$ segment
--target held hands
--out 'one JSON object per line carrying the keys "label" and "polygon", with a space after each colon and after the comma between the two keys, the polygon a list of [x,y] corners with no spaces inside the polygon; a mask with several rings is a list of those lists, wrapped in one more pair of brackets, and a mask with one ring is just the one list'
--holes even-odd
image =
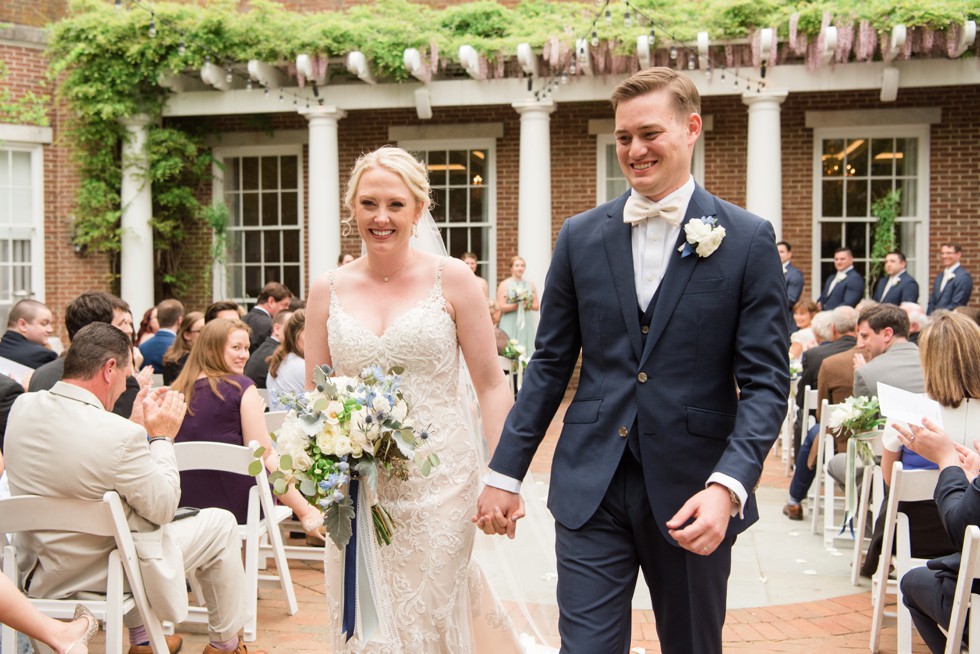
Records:
{"label": "held hands", "polygon": [[137,399],[141,401],[143,420],[148,436],[158,436],[175,437],[178,432],[187,409],[187,405],[183,394],[165,387],[149,391],[142,389]]}
{"label": "held hands", "polygon": [[725,537],[733,506],[728,489],[720,484],[712,483],[708,487],[691,497],[671,519],[666,523],[670,536],[676,540],[681,547],[695,554],[706,556],[714,552]]}
{"label": "held hands", "polygon": [[519,493],[514,493],[490,486],[486,486],[478,499],[477,513],[473,516],[472,521],[487,535],[506,535],[513,540],[516,533],[516,521],[525,516],[525,504]]}

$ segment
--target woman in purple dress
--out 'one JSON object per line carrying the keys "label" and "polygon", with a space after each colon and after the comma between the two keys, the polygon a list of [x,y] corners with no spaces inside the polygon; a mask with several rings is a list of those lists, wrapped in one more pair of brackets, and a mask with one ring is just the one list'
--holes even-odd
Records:
{"label": "woman in purple dress", "polygon": [[[265,466],[271,473],[278,468],[278,458],[265,426],[264,403],[250,378],[243,375],[244,367],[249,357],[249,327],[240,320],[216,319],[204,325],[181,373],[171,387],[183,393],[188,403],[188,411],[175,442],[205,441],[244,445],[253,440],[265,448]],[[245,524],[249,491],[255,481],[249,475],[208,471],[181,471],[181,506],[223,508],[232,512],[240,524]],[[309,504],[294,487],[280,499],[299,517],[309,535],[321,535],[322,517],[318,509]]]}

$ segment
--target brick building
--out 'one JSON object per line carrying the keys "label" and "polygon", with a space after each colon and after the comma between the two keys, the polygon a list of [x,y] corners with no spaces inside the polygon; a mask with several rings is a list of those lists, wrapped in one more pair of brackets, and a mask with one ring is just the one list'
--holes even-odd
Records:
{"label": "brick building", "polygon": [[[211,258],[211,235],[205,231],[189,235],[183,261],[197,279],[183,299],[193,309],[224,296],[250,303],[265,279],[279,278],[304,295],[311,277],[334,266],[339,252],[358,252],[357,238],[344,235],[340,203],[347,172],[360,152],[393,142],[419,153],[428,163],[437,201],[434,211],[453,254],[475,250],[491,287],[506,275],[511,255],[521,253],[528,261],[528,277],[542,284],[554,239],[563,219],[614,197],[625,188],[615,157],[608,94],[626,74],[590,75],[580,69],[596,63],[586,54],[572,80],[544,91],[543,83],[528,84],[522,68],[535,66],[538,54],[509,66],[504,78],[480,79],[478,74],[436,75],[424,81],[326,84],[321,90],[322,105],[304,106],[310,91],[297,87],[296,64],[276,68],[284,82],[267,94],[245,88],[244,77],[226,88],[202,83],[193,70],[167,82],[174,91],[162,115],[166,125],[205,127],[224,172],[217,170],[209,192],[231,210],[228,257],[217,264]],[[977,40],[964,37],[955,57],[945,47],[910,55],[898,42],[894,59],[835,63],[817,64],[781,55],[759,88],[759,71],[742,67],[739,76],[707,75],[702,60],[689,74],[701,90],[706,129],[695,151],[694,177],[710,191],[772,220],[779,236],[793,243],[794,262],[807,276],[805,295],[819,296],[818,280],[830,273],[833,249],[843,243],[853,248],[861,273],[869,263],[874,226],[870,203],[887,189],[903,190],[897,238],[925,300],[939,267],[938,246],[949,239],[963,243],[963,266],[980,270],[980,156],[974,144],[980,135],[980,70]],[[70,112],[50,98],[45,106],[47,127],[0,122],[0,310],[28,292],[50,304],[59,320],[65,304],[82,290],[111,287],[110,258],[78,250],[72,245],[74,196],[79,184],[62,131]],[[0,9],[0,56],[8,74],[0,83],[15,98],[29,92],[54,96],[46,77],[44,25],[65,12],[65,2],[13,0]],[[138,229],[122,244],[122,292],[138,317],[153,301],[152,244]],[[356,2],[297,0],[284,4],[298,10],[336,10]],[[124,221],[147,222],[138,201],[127,203]],[[672,64],[666,51],[655,51],[652,61]],[[129,127],[138,136],[147,128],[137,117]]]}

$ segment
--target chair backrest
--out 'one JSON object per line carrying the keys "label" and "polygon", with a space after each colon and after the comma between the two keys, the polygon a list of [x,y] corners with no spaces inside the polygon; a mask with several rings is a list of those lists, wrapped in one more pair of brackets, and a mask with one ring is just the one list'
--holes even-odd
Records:
{"label": "chair backrest", "polygon": [[810,414],[816,410],[819,400],[819,394],[817,389],[814,389],[808,384],[804,386],[803,395],[802,413],[800,419],[803,431],[803,437],[806,433],[809,428],[808,421]]}
{"label": "chair backrest", "polygon": [[[966,621],[967,611],[970,607],[973,582],[980,572],[980,528],[976,525],[969,525],[965,534],[957,583],[953,601],[950,620],[947,631],[946,654],[960,654],[963,632]],[[979,606],[973,606],[971,613],[975,615],[980,610]],[[973,635],[974,639],[978,637],[977,633]]]}
{"label": "chair backrest", "polygon": [[269,389],[262,389],[256,388],[256,390],[259,395],[266,404],[268,406],[270,402],[270,397],[271,397]]}
{"label": "chair backrest", "polygon": [[179,471],[204,470],[212,470],[247,475],[249,465],[254,459],[249,449],[245,446],[205,441],[175,442],[174,451]]}
{"label": "chair backrest", "polygon": [[271,433],[279,430],[283,423],[288,411],[269,411],[264,414],[266,425],[266,430]]}

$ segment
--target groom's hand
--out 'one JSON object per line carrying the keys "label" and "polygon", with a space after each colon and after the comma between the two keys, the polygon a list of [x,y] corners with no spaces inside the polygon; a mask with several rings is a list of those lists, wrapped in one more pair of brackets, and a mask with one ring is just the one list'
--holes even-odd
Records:
{"label": "groom's hand", "polygon": [[478,499],[477,513],[471,520],[487,535],[506,535],[512,539],[516,536],[516,521],[523,517],[525,513],[524,503],[519,493],[514,493],[487,485]]}
{"label": "groom's hand", "polygon": [[693,553],[704,556],[712,554],[725,537],[732,510],[732,504],[728,489],[720,484],[713,483],[689,499],[673,517],[666,523],[671,537],[675,539],[681,547]]}

